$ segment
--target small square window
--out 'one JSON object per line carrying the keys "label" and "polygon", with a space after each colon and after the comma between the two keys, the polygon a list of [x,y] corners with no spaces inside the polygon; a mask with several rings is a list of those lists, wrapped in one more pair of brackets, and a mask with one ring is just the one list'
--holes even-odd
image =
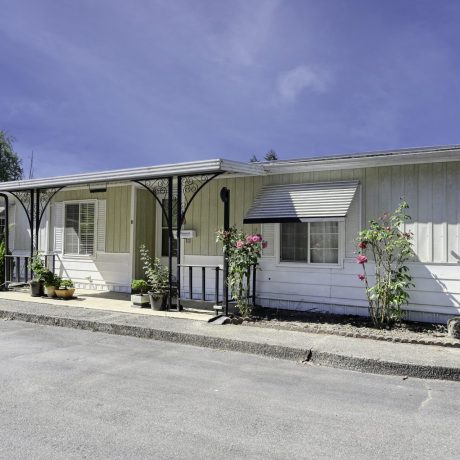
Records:
{"label": "small square window", "polygon": [[336,220],[326,222],[290,223],[281,223],[280,252],[280,260],[283,262],[300,262],[314,264],[337,264],[339,260],[339,224]]}

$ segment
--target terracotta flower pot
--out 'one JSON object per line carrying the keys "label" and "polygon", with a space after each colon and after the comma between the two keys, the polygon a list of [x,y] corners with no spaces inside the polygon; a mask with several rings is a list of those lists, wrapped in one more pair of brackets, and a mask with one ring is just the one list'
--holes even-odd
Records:
{"label": "terracotta flower pot", "polygon": [[75,290],[75,288],[70,288],[66,289],[55,289],[55,291],[56,297],[66,299],[73,297]]}

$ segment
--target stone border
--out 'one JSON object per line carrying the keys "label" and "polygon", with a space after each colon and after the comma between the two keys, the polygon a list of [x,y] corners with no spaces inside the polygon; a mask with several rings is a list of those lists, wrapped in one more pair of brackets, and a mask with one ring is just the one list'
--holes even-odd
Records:
{"label": "stone border", "polygon": [[385,375],[391,375],[408,376],[427,379],[437,379],[453,381],[460,381],[460,368],[410,364],[356,357],[307,349],[232,339],[193,334],[127,325],[122,325],[113,323],[70,318],[62,318],[46,315],[22,313],[0,310],[0,318],[7,320],[17,320],[44,325],[64,327],[127,336],[184,344],[215,349],[240,352],[310,364]]}

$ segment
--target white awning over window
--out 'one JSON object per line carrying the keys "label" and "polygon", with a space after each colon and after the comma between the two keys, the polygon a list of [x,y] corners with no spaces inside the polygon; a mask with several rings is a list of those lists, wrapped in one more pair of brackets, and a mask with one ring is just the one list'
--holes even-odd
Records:
{"label": "white awning over window", "polygon": [[243,223],[303,222],[309,220],[342,219],[346,216],[359,184],[359,181],[342,181],[338,182],[277,185],[265,186],[255,200]]}

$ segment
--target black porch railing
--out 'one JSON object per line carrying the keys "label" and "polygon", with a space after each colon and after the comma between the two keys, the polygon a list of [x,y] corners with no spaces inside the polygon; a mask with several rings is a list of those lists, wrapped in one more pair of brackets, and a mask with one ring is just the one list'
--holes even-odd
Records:
{"label": "black porch railing", "polygon": [[[4,265],[5,269],[4,272],[5,276],[4,283],[26,283],[33,278],[33,272],[31,268],[31,258],[28,256],[6,255],[4,257]],[[46,254],[42,256],[45,265],[51,272],[55,273],[56,263],[56,254]]]}
{"label": "black porch railing", "polygon": [[[230,295],[225,290],[223,267],[218,265],[202,265],[180,264],[180,266],[183,270],[183,275],[187,274],[187,290],[184,286],[178,294],[182,299],[191,301],[204,302],[213,301],[215,305],[219,305],[224,302],[225,296],[229,296],[227,301],[233,301]],[[248,281],[249,287],[247,297],[251,299],[252,305],[256,305],[256,280],[257,266],[253,265],[248,274]]]}

